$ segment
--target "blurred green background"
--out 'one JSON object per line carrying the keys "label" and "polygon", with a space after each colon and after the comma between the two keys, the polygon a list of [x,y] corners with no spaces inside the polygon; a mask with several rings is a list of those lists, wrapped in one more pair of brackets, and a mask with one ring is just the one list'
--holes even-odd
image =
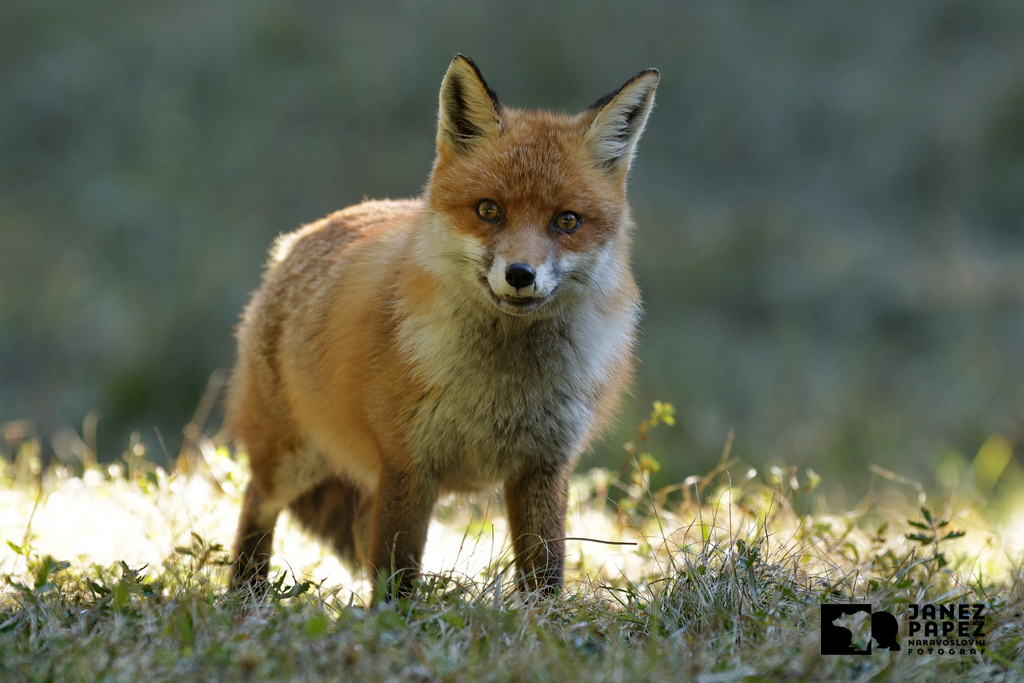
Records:
{"label": "blurred green background", "polygon": [[[989,436],[1001,433],[1019,458],[1024,435],[1024,4],[1011,2],[518,2],[279,3],[263,0],[154,3],[4,0],[0,21],[0,420],[30,419],[51,448],[62,449],[52,434],[98,414],[97,450],[101,459],[119,458],[133,430],[158,453],[157,433],[173,454],[213,372],[233,365],[232,331],[275,235],[364,198],[417,195],[432,161],[437,89],[449,61],[459,50],[473,57],[504,102],[576,111],[648,66],[663,72],[657,103],[634,166],[630,192],[639,227],[634,260],[646,302],[638,377],[617,429],[582,464],[619,466],[623,444],[655,398],[675,403],[679,423],[652,435],[664,482],[709,470],[734,428],[734,454],[758,468],[773,463],[808,465],[854,491],[863,489],[869,462],[928,481],[944,462],[960,473]],[[216,410],[205,429],[220,425]]]}

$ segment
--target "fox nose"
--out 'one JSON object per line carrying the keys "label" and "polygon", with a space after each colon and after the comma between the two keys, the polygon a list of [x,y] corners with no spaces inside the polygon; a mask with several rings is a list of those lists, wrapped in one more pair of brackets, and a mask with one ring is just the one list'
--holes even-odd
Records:
{"label": "fox nose", "polygon": [[534,283],[536,276],[535,270],[530,265],[522,263],[513,263],[507,267],[505,277],[507,283],[511,286],[517,289],[528,287]]}

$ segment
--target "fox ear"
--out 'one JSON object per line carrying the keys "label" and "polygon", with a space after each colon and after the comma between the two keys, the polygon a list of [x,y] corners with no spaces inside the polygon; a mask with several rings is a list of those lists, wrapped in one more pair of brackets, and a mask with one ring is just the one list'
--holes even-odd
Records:
{"label": "fox ear", "polygon": [[596,163],[611,175],[628,172],[637,142],[643,130],[654,101],[655,90],[660,77],[658,70],[648,69],[639,73],[616,91],[601,98],[589,107],[587,111],[592,112],[594,117],[585,135],[585,143],[590,149]]}
{"label": "fox ear", "polygon": [[502,108],[495,93],[488,87],[475,63],[463,54],[457,54],[444,77],[440,93],[439,118],[437,144],[439,150],[447,150],[455,154],[464,154],[479,142],[499,134],[502,127],[501,113]]}

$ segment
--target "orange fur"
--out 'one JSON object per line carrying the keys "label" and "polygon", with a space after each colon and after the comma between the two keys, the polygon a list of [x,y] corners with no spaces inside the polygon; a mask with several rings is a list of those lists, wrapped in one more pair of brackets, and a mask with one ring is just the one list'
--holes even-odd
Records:
{"label": "orange fur", "polygon": [[[229,397],[229,424],[250,455],[253,476],[239,523],[234,583],[256,585],[265,580],[275,520],[284,507],[343,554],[390,578],[388,596],[407,591],[417,572],[433,504],[440,492],[504,486],[523,586],[552,590],[562,583],[567,476],[580,452],[609,419],[631,375],[631,351],[640,299],[628,265],[631,230],[625,180],[634,145],[652,104],[657,72],[643,72],[610,97],[575,117],[503,108],[471,62],[460,55],[453,62],[442,86],[437,158],[424,198],[404,201],[371,201],[337,212],[278,240],[261,285],[247,308],[238,332],[239,358]],[[583,218],[575,232],[559,231],[553,218],[567,209]],[[487,222],[476,211],[484,198],[501,207],[500,221]],[[535,272],[528,285],[512,284],[509,264]]]}

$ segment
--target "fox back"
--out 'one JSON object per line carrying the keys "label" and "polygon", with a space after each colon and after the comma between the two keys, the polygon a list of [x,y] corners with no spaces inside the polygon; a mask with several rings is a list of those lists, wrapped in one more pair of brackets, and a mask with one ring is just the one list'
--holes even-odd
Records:
{"label": "fox back", "polygon": [[459,54],[452,63],[441,86],[436,160],[424,196],[416,200],[363,202],[278,239],[262,283],[245,312],[239,331],[239,358],[229,397],[229,423],[249,454],[253,475],[247,491],[236,542],[235,585],[257,588],[265,584],[274,523],[284,508],[348,559],[385,579],[386,598],[407,592],[417,574],[433,505],[442,492],[503,487],[522,587],[551,591],[561,585],[564,569],[564,528],[568,477],[579,454],[610,418],[631,375],[631,355],[640,303],[629,260],[632,223],[626,197],[626,175],[652,104],[658,73],[649,69],[575,116],[503,107],[472,61]]}

